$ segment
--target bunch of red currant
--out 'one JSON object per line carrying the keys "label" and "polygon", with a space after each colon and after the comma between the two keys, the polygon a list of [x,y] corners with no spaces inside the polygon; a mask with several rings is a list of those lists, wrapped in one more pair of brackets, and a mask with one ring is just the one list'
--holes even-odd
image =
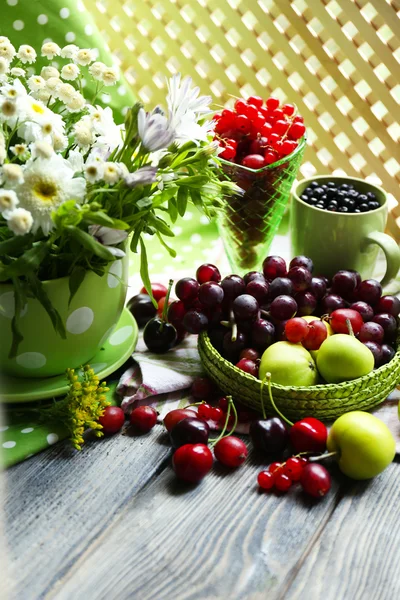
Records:
{"label": "bunch of red currant", "polygon": [[294,104],[280,104],[279,98],[271,97],[264,102],[262,98],[257,96],[250,96],[247,100],[239,99],[235,102],[234,109],[225,109],[220,113],[215,114],[213,118],[216,122],[215,129],[215,138],[223,149],[219,156],[225,159],[252,169],[258,169],[274,163],[280,159],[291,154],[298,147],[298,140],[304,136],[306,130],[303,117],[298,114]]}

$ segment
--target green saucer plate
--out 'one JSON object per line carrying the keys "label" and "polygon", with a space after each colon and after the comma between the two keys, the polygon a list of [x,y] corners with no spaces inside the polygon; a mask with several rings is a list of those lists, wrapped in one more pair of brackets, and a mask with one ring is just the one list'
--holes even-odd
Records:
{"label": "green saucer plate", "polygon": [[[125,307],[114,331],[89,363],[101,380],[118,369],[129,357],[135,349],[138,338],[138,328],[135,319]],[[63,395],[68,391],[68,384],[64,374],[53,377],[33,379],[12,377],[0,374],[0,395],[2,403],[16,403],[31,402]]]}

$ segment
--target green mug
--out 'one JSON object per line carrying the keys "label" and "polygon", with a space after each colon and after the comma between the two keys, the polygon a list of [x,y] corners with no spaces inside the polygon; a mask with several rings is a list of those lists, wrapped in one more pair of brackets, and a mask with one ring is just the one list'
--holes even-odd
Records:
{"label": "green mug", "polygon": [[[384,232],[387,220],[388,208],[387,195],[383,189],[358,178],[326,175],[302,180],[296,185],[292,194],[290,225],[292,250],[293,256],[306,255],[314,261],[314,273],[332,277],[339,269],[353,269],[359,272],[364,280],[373,276],[379,248],[383,249],[386,259],[386,272],[381,282],[384,287],[397,275],[400,265],[400,249],[395,240]],[[331,180],[337,184],[353,183],[358,191],[374,193],[381,206],[377,209],[361,213],[344,213],[332,212],[309,205],[300,198],[303,192],[313,180],[321,185]]]}

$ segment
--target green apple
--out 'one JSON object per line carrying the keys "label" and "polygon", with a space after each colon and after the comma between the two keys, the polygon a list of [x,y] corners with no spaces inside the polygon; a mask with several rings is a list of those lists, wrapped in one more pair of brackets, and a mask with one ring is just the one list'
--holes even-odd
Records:
{"label": "green apple", "polygon": [[380,419],[369,413],[361,411],[353,411],[343,415],[336,420],[330,430],[327,441],[327,448],[329,452],[338,452],[338,464],[341,471],[351,478],[359,480],[372,478],[382,472],[392,461],[396,453],[395,441],[389,429]]}
{"label": "green apple", "polygon": [[[331,326],[327,321],[323,320],[322,320],[327,330],[327,337],[329,337],[334,334],[334,332]],[[304,319],[308,322],[309,322],[316,320],[321,320],[320,318],[312,315],[302,316],[303,320]],[[309,350],[310,353],[314,361],[315,361],[316,363],[319,350]]]}
{"label": "green apple", "polygon": [[358,378],[371,372],[374,367],[374,356],[367,346],[351,335],[343,334],[336,334],[324,340],[319,349],[317,359],[317,368],[323,378],[329,383],[338,383]]}
{"label": "green apple", "polygon": [[314,362],[309,352],[300,344],[296,344],[284,341],[280,341],[273,344],[266,349],[261,358],[259,373],[259,378],[263,379],[268,371],[271,373],[271,379],[273,383],[288,386],[307,386],[316,385],[318,378],[318,373]]}

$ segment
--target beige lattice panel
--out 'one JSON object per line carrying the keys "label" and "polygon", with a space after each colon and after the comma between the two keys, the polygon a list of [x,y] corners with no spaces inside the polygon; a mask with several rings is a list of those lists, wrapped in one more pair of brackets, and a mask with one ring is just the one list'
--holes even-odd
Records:
{"label": "beige lattice panel", "polygon": [[303,176],[329,172],[357,176],[383,186],[390,194],[391,217],[388,230],[400,240],[400,150],[400,2],[396,0],[84,0],[93,15],[107,43],[137,96],[146,103],[161,103],[165,96],[165,77],[179,71],[191,75],[204,93],[212,93],[216,106],[232,104],[235,96],[246,96],[255,93],[264,97],[274,93],[282,100],[296,102],[307,123],[309,144],[301,170]]}

